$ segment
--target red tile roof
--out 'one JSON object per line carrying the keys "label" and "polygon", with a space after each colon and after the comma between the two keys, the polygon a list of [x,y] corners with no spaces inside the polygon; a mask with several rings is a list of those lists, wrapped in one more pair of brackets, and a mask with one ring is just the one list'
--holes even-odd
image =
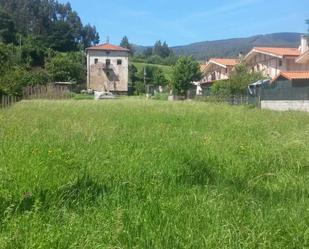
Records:
{"label": "red tile roof", "polygon": [[297,49],[299,48],[294,48],[276,47],[254,47],[252,51],[257,52],[258,52],[264,53],[271,54],[282,57],[288,56],[297,57],[301,55],[301,52]]}
{"label": "red tile roof", "polygon": [[104,43],[106,44],[103,44],[91,47],[89,47],[85,50],[94,50],[111,51],[127,51],[128,53],[129,49],[114,45],[108,43]]}
{"label": "red tile roof", "polygon": [[281,71],[280,73],[273,81],[277,80],[279,77],[283,77],[289,80],[297,80],[308,79],[309,81],[309,71]]}
{"label": "red tile roof", "polygon": [[214,62],[214,63],[226,66],[235,66],[238,62],[238,60],[236,59],[219,58],[218,58],[212,58],[208,61],[210,62]]}

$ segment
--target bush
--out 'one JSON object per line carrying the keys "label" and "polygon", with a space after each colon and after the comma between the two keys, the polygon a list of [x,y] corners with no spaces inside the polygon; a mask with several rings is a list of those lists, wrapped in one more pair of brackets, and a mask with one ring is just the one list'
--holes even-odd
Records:
{"label": "bush", "polygon": [[46,68],[51,79],[51,80],[56,81],[74,81],[77,83],[81,83],[85,82],[86,78],[86,71],[84,66],[83,65],[83,54],[78,52],[73,52],[71,53],[58,53],[53,57],[48,59],[46,63]]}
{"label": "bush", "polygon": [[164,100],[164,101],[168,100],[169,93],[168,95],[168,93],[162,93],[156,92],[154,96],[153,95],[152,99],[157,100]]}
{"label": "bush", "polygon": [[202,75],[200,70],[200,66],[198,62],[196,61],[191,57],[180,57],[176,64],[173,68],[172,82],[174,90],[177,94],[184,95],[187,97],[187,93],[190,87],[191,87],[191,83],[192,81],[196,81],[200,79]]}
{"label": "bush", "polygon": [[1,76],[0,81],[0,88],[3,93],[10,95],[20,95],[22,91],[22,87],[26,85],[26,82],[25,77],[27,73],[25,69],[21,67],[16,66],[7,71]]}
{"label": "bush", "polygon": [[39,69],[34,71],[29,71],[25,73],[24,79],[25,85],[33,85],[31,86],[38,85],[43,85],[47,83],[48,83],[49,79],[48,73],[43,69]]}
{"label": "bush", "polygon": [[212,94],[218,97],[222,97],[239,96],[243,95],[247,93],[247,88],[249,84],[257,81],[264,78],[262,74],[261,73],[251,72],[245,64],[242,63],[235,66],[235,70],[231,73],[230,78],[229,80],[223,80],[215,82],[211,89]]}

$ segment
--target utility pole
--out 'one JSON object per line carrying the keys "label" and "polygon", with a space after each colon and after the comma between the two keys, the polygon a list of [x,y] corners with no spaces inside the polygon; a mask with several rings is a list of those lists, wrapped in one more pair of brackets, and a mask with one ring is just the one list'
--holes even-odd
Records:
{"label": "utility pole", "polygon": [[22,58],[22,48],[21,50],[22,44],[22,37],[20,33],[19,38],[19,58],[21,62]]}
{"label": "utility pole", "polygon": [[146,67],[144,67],[144,83],[145,91],[145,95],[147,93],[146,84],[146,75],[147,77]]}

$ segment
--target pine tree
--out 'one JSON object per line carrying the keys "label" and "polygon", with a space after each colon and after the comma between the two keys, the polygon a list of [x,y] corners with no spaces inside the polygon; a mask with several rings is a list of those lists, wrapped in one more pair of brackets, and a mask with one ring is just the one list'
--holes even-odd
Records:
{"label": "pine tree", "polygon": [[121,41],[120,45],[121,47],[129,49],[131,51],[129,52],[132,56],[134,53],[133,46],[130,44],[127,36],[124,36]]}
{"label": "pine tree", "polygon": [[4,43],[12,43],[15,41],[15,37],[16,33],[15,25],[11,17],[5,12],[1,10],[0,11],[0,41]]}
{"label": "pine tree", "polygon": [[161,57],[162,44],[160,40],[158,41],[154,44],[153,50],[153,54],[156,55],[160,56]]}

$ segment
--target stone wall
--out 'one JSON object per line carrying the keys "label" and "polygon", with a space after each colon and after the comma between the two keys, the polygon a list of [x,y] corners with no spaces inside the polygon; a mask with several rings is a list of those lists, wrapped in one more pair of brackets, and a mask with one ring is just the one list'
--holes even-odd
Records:
{"label": "stone wall", "polygon": [[[99,91],[108,91],[120,93],[126,93],[128,90],[128,53],[119,51],[88,51],[87,58],[87,87]],[[106,60],[110,60],[110,66],[107,70],[106,65]],[[121,59],[121,66],[116,62]]]}

